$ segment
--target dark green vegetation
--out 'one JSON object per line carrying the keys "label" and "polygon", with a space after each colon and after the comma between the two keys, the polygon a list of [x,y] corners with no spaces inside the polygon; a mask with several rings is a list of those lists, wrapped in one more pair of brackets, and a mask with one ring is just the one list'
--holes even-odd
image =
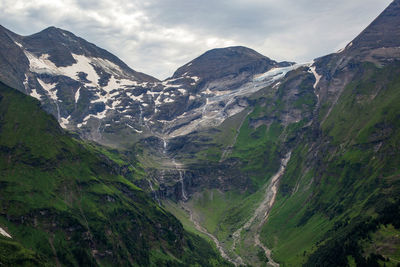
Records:
{"label": "dark green vegetation", "polygon": [[400,246],[399,227],[400,209],[400,108],[400,62],[394,62],[383,67],[377,67],[370,63],[358,63],[352,82],[346,86],[338,101],[325,121],[320,121],[303,134],[294,151],[286,172],[282,180],[276,204],[262,234],[268,246],[274,248],[274,257],[285,266],[297,266],[301,264],[308,266],[344,266],[348,265],[367,266],[396,266],[400,260],[398,253]]}
{"label": "dark green vegetation", "polygon": [[[214,133],[213,141],[222,148],[234,143],[230,152],[222,162],[235,162],[234,169],[250,178],[240,190],[221,191],[204,189],[190,200],[189,204],[198,215],[203,226],[226,244],[228,251],[232,243],[231,234],[250,218],[263,194],[263,187],[277,170],[280,159],[291,149],[292,156],[281,182],[276,202],[267,222],[261,233],[261,239],[273,252],[273,258],[283,266],[396,266],[400,261],[400,230],[399,226],[400,186],[400,62],[394,61],[383,66],[365,62],[351,62],[351,70],[343,75],[350,75],[351,81],[345,85],[336,103],[325,97],[318,106],[313,89],[315,78],[304,69],[299,69],[288,74],[280,86],[265,89],[252,96],[253,110],[244,118],[235,140],[235,128],[228,121],[219,127],[220,132]],[[262,265],[263,259],[256,248],[249,249],[249,244],[241,243],[235,250],[245,259],[249,251],[255,250],[258,262],[252,256],[248,260],[256,265]],[[220,135],[230,133],[225,141]],[[217,162],[213,157],[208,157],[209,162]]]}
{"label": "dark green vegetation", "polygon": [[[198,187],[198,192],[189,201],[188,205],[199,218],[200,224],[220,240],[229,254],[233,243],[232,234],[250,219],[265,194],[266,185],[279,168],[281,158],[297,144],[298,137],[304,131],[304,127],[312,120],[317,101],[313,88],[314,78],[306,66],[289,73],[283,82],[278,86],[266,88],[249,97],[252,105],[250,110],[245,110],[234,119],[228,119],[214,131],[209,134],[208,142],[213,144],[219,154],[213,154],[210,148],[203,150],[204,154],[197,158],[198,162],[207,162],[200,165],[191,165],[189,168],[191,172],[195,168],[209,168],[209,166],[216,166],[213,170],[218,170],[217,174],[211,172],[209,176],[215,181],[220,181],[219,177],[232,179],[218,186],[224,190],[213,189],[204,182],[202,187]],[[245,260],[257,266],[266,262],[259,252],[260,248],[248,243],[239,243],[235,251],[241,255]],[[239,179],[233,179],[235,174]],[[244,230],[242,235],[247,235]]]}
{"label": "dark green vegetation", "polygon": [[0,261],[2,265],[13,266],[53,266],[57,265],[82,266],[185,266],[193,265],[208,266],[222,266],[227,265],[209,243],[197,236],[184,231],[182,225],[177,219],[154,203],[145,192],[133,184],[135,177],[140,178],[143,174],[138,166],[127,166],[118,155],[99,147],[75,139],[61,129],[55,119],[41,110],[38,101],[0,84],[0,226],[12,235],[12,239],[0,236]]}
{"label": "dark green vegetation", "polygon": [[243,165],[242,170],[248,172],[252,178],[254,185],[258,188],[266,182],[278,169],[280,160],[290,148],[287,143],[290,140],[295,137],[299,129],[311,120],[312,112],[316,104],[316,98],[313,92],[313,75],[307,72],[307,68],[301,68],[297,70],[289,73],[282,84],[273,88],[268,88],[254,96],[255,102],[254,109],[244,121],[230,157],[240,159]]}

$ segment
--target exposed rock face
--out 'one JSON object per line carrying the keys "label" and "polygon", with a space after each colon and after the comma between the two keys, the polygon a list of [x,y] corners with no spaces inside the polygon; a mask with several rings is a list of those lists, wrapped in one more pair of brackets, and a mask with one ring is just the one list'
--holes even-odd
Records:
{"label": "exposed rock face", "polygon": [[201,80],[195,85],[195,91],[200,92],[208,88],[213,91],[212,81],[221,80],[226,82],[225,88],[215,88],[221,90],[225,90],[230,87],[234,89],[240,86],[240,83],[251,77],[255,74],[267,72],[270,68],[281,66],[280,64],[262,55],[251,49],[244,47],[230,47],[226,48],[219,48],[208,51],[202,55],[176,70],[171,79],[180,79],[184,77],[201,77]]}
{"label": "exposed rock face", "polygon": [[[85,138],[109,145],[120,146],[135,142],[143,136],[177,136],[189,133],[195,129],[218,125],[228,117],[238,113],[248,105],[245,97],[274,81],[292,68],[293,63],[278,63],[248,48],[242,47],[233,47],[211,50],[178,69],[172,77],[161,82],[150,76],[133,70],[112,54],[68,32],[54,27],[51,27],[30,36],[20,36],[4,28],[0,30],[1,44],[3,48],[0,55],[3,59],[0,66],[2,79],[21,91],[41,100],[45,109],[56,117],[62,127],[78,132]],[[276,71],[282,68],[282,72]]]}
{"label": "exposed rock face", "polygon": [[[194,193],[202,190],[205,188],[217,188],[224,191],[233,190],[239,188],[243,190],[255,191],[257,188],[251,188],[251,184],[249,176],[245,173],[238,171],[241,163],[237,161],[229,161],[222,164],[192,165],[179,169],[156,169],[148,170],[149,176],[152,180],[159,184],[159,188],[153,192],[158,198],[165,199],[172,199],[177,201],[182,200],[186,200]],[[180,180],[177,182],[177,177]]]}
{"label": "exposed rock face", "polygon": [[127,129],[131,126],[128,122],[135,121],[140,122],[144,101],[138,101],[142,92],[150,90],[155,86],[158,80],[150,76],[133,70],[112,54],[80,38],[69,32],[54,27],[50,27],[36,34],[24,37],[11,32],[4,28],[0,28],[1,48],[1,78],[17,89],[39,99],[47,111],[53,114],[64,128],[78,131],[87,138],[102,141],[102,133],[106,127],[103,121],[106,117],[108,121],[116,120]]}
{"label": "exposed rock face", "polygon": [[367,62],[372,63],[378,66],[383,66],[397,60],[400,60],[400,1],[395,0],[363,31],[341,51],[314,60],[315,72],[319,79],[315,86],[316,94],[319,98],[319,103],[324,103],[328,106],[327,111],[323,118],[323,120],[329,116],[330,112],[336,103],[344,89],[354,77],[355,73],[363,63]]}
{"label": "exposed rock face", "polygon": [[25,79],[25,74],[29,69],[29,62],[27,58],[21,51],[20,47],[15,43],[14,39],[17,39],[19,36],[6,29],[0,25],[0,52],[0,72],[0,79],[14,88],[18,89],[25,92],[25,89],[23,83]]}
{"label": "exposed rock face", "polygon": [[400,21],[400,1],[395,0],[384,10],[380,16],[379,16],[363,31],[351,42],[348,49],[351,51],[360,50],[364,51],[373,49],[384,48],[391,48],[398,47],[400,40],[400,27],[399,29]]}

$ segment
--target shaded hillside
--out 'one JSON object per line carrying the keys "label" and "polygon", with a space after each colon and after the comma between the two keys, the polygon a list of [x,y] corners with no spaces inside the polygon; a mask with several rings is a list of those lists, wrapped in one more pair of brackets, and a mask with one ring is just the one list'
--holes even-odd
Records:
{"label": "shaded hillside", "polygon": [[400,40],[397,33],[400,22],[399,15],[399,1],[394,1],[376,20],[342,51],[316,60],[315,64],[317,73],[322,76],[316,86],[316,93],[319,99],[312,125],[299,136],[285,175],[282,180],[277,200],[262,235],[267,245],[273,248],[275,259],[285,266],[297,266],[302,263],[308,266],[396,266],[400,259],[399,221],[400,167],[400,58],[399,50]]}
{"label": "shaded hillside", "polygon": [[285,176],[283,177],[277,202],[267,224],[264,228],[264,236],[269,246],[274,248],[277,261],[293,266],[308,258],[307,265],[345,266],[351,258],[360,266],[375,254],[380,254],[392,258],[393,262],[400,259],[390,251],[399,249],[399,239],[392,236],[394,241],[388,243],[386,248],[363,251],[363,247],[374,240],[363,243],[363,239],[368,240],[370,234],[380,229],[381,225],[398,225],[399,212],[398,205],[400,190],[400,123],[400,110],[398,104],[400,100],[400,63],[396,62],[381,68],[367,63],[359,65],[352,81],[347,85],[337,103],[321,126],[316,125],[303,135],[294,151]]}
{"label": "shaded hillside", "polygon": [[[0,84],[0,226],[11,235],[13,239],[0,235],[0,262],[9,266],[28,266],[32,265],[51,266],[59,265],[86,266],[158,266],[162,265],[179,266],[197,263],[203,266],[220,266],[225,264],[218,254],[207,242],[196,236],[185,232],[178,220],[154,203],[148,195],[116,171],[113,165],[118,164],[91,146],[72,138],[61,129],[55,119],[40,109],[38,101]],[[141,176],[134,170],[130,169],[131,176]]]}

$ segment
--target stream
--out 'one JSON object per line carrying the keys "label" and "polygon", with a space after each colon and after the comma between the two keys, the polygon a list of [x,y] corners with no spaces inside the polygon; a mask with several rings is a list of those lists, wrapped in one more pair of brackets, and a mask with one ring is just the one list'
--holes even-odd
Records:
{"label": "stream", "polygon": [[271,256],[271,251],[261,242],[260,237],[260,232],[262,227],[268,219],[269,213],[271,210],[275,201],[278,190],[279,181],[283,174],[289,161],[291,156],[291,152],[289,152],[281,161],[280,169],[278,171],[271,179],[265,191],[264,199],[262,201],[255,211],[253,215],[243,226],[233,233],[233,241],[232,250],[234,251],[240,239],[243,230],[248,230],[249,233],[254,233],[254,238],[253,242],[255,246],[262,248],[265,254],[269,261],[268,264],[275,267],[279,267],[278,263],[274,262]]}
{"label": "stream", "polygon": [[[214,241],[222,257],[232,263],[236,266],[245,265],[245,262],[235,251],[238,244],[241,240],[249,242],[246,244],[251,244],[262,249],[268,259],[268,266],[279,267],[279,264],[274,261],[271,256],[271,250],[266,247],[260,240],[260,235],[261,229],[267,220],[270,212],[274,204],[277,195],[280,178],[282,177],[284,173],[291,156],[291,152],[289,151],[281,161],[280,167],[278,171],[271,179],[265,189],[265,193],[263,199],[254,212],[253,216],[241,227],[232,234],[233,244],[229,250],[230,254],[235,255],[235,259],[226,253],[226,249],[214,235],[210,233],[194,218],[193,211],[189,208],[185,202],[181,202],[183,209],[187,211],[190,217],[190,222],[191,220],[198,231],[207,235]],[[246,235],[242,236],[243,230],[246,230]],[[250,246],[249,248],[250,253],[256,253],[251,251]]]}
{"label": "stream", "polygon": [[232,263],[236,266],[240,265],[244,265],[243,261],[239,256],[235,259],[233,259],[229,256],[228,256],[223,247],[217,238],[212,234],[207,231],[204,227],[199,224],[199,222],[194,219],[193,213],[191,209],[186,206],[183,202],[181,202],[182,206],[189,214],[190,221],[192,221],[196,229],[200,232],[208,236],[212,239],[220,253],[223,258],[228,261]]}

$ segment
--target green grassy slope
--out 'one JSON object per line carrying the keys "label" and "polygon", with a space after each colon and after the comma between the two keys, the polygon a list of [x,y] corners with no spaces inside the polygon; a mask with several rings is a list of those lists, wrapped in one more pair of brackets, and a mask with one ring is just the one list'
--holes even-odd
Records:
{"label": "green grassy slope", "polygon": [[[257,94],[254,96],[256,103],[253,110],[246,119],[242,125],[230,158],[239,158],[243,163],[243,170],[247,171],[251,176],[256,188],[260,188],[278,169],[280,160],[288,149],[287,145],[288,141],[296,136],[298,130],[311,120],[311,115],[316,103],[316,98],[312,90],[313,79],[312,75],[308,73],[306,68],[301,68],[287,74],[282,84],[273,88],[269,88],[261,95]],[[297,119],[292,117],[297,115]]]}
{"label": "green grassy slope", "polygon": [[[40,109],[38,101],[0,84],[0,226],[12,235],[12,239],[0,236],[0,263],[12,266],[53,266],[57,265],[88,266],[187,266],[197,264],[203,266],[222,266],[226,264],[209,244],[198,236],[185,232],[177,219],[154,203],[147,194],[133,184],[131,180],[121,176],[115,166],[125,165],[111,154],[104,155],[102,149],[73,139],[61,129],[55,119]],[[133,167],[130,171],[130,176],[140,175],[140,171]]]}
{"label": "green grassy slope", "polygon": [[274,258],[284,266],[343,266],[348,265],[368,266],[383,265],[384,258],[386,266],[395,266],[399,260],[396,252],[400,239],[398,235],[391,235],[391,241],[384,246],[370,245],[388,236],[382,225],[386,225],[395,232],[399,229],[400,173],[400,63],[394,62],[384,67],[380,68],[368,63],[359,64],[352,82],[348,84],[332,111],[317,131],[311,129],[304,137],[295,150],[282,181],[276,203],[262,234],[266,244],[273,249]]}
{"label": "green grassy slope", "polygon": [[[281,157],[290,149],[287,145],[291,139],[295,137],[299,129],[311,119],[311,112],[316,103],[312,89],[313,77],[302,68],[289,73],[283,84],[275,88],[266,88],[264,92],[260,92],[253,96],[255,102],[254,109],[246,118],[242,124],[231,154],[228,156],[228,160],[238,160],[241,164],[241,171],[247,175],[250,179],[247,190],[242,192],[238,191],[229,192],[224,199],[226,208],[224,212],[216,213],[220,216],[215,216],[215,221],[210,224],[219,224],[219,229],[226,229],[221,232],[228,233],[234,229],[238,229],[242,225],[251,217],[258,204],[261,200],[265,190],[264,186],[278,169]],[[212,202],[198,202],[198,206],[206,215],[208,207],[220,206],[219,198],[214,198]],[[285,121],[286,114],[290,111],[300,114],[299,121],[292,119]],[[296,87],[297,93],[292,95],[292,87]],[[208,220],[213,216],[207,216]]]}
{"label": "green grassy slope", "polygon": [[[250,97],[253,110],[246,110],[234,121],[226,121],[214,132],[210,140],[216,144],[214,148],[220,152],[214,157],[209,148],[203,151],[207,157],[197,159],[201,161],[209,161],[207,167],[211,168],[220,161],[223,147],[231,146],[230,151],[222,163],[232,164],[229,167],[242,175],[244,182],[233,187],[228,190],[220,190],[204,187],[191,198],[188,204],[199,217],[201,225],[220,240],[228,252],[233,245],[232,234],[249,220],[265,194],[265,187],[269,180],[278,169],[280,164],[280,160],[294,144],[292,144],[305,125],[310,122],[317,101],[312,88],[314,81],[313,75],[309,73],[307,68],[301,68],[289,73],[283,83],[273,88],[269,87],[262,90]],[[219,176],[222,172],[216,172]],[[236,248],[236,252],[242,253]],[[228,185],[232,187],[232,182]]]}

